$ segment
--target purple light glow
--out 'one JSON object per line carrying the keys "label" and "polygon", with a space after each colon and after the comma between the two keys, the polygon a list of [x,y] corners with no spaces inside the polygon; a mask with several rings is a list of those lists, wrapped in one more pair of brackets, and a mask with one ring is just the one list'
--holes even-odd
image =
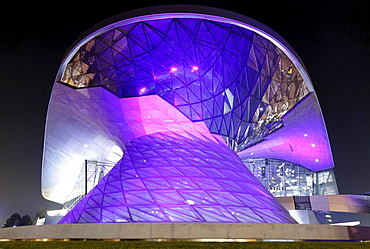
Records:
{"label": "purple light glow", "polygon": [[195,136],[201,139],[205,138],[218,143],[214,136],[210,133],[204,122],[192,122],[183,114],[167,102],[157,95],[151,95],[134,98],[130,98],[120,99],[122,112],[126,118],[126,122],[125,124],[135,135],[137,137],[148,135],[159,132],[176,132],[176,134],[180,134],[185,137]]}
{"label": "purple light glow", "polygon": [[[124,138],[126,134],[122,134],[125,148],[124,156],[118,163],[98,184],[86,197],[61,220],[59,224],[101,222],[258,222],[281,223],[294,223],[293,219],[288,216],[286,212],[244,165],[237,155],[210,133],[203,122],[192,122],[176,109],[157,95],[150,95],[141,97],[120,99],[122,112],[126,121],[125,125],[135,134],[135,138],[128,141]],[[89,89],[96,97],[99,92],[94,89]]]}
{"label": "purple light glow", "polygon": [[[273,158],[285,160],[299,164],[311,170],[316,171],[332,168],[333,164],[329,142],[326,133],[325,125],[318,107],[316,98],[313,94],[303,100],[296,108],[283,117],[284,126],[268,136],[266,140],[259,143],[237,154],[242,158]],[[301,131],[306,131],[303,136]]]}
{"label": "purple light glow", "polygon": [[[81,168],[76,167],[76,161],[92,160],[112,162],[115,166],[65,217],[60,223],[117,222],[254,222],[293,223],[291,217],[244,165],[240,158],[276,158],[294,162],[312,170],[320,170],[333,167],[329,143],[319,107],[311,86],[305,72],[293,54],[274,39],[237,22],[217,22],[221,17],[199,19],[204,15],[192,14],[168,22],[173,16],[161,15],[155,20],[152,15],[133,20],[142,20],[129,28],[117,24],[101,33],[97,32],[79,46],[83,53],[74,52],[80,56],[68,56],[70,61],[63,67],[63,78],[57,81],[80,88],[76,90],[56,82],[48,114],[43,172],[46,184],[42,191],[51,199],[63,203],[69,196]],[[120,153],[112,157],[113,148]],[[68,180],[67,188],[60,188]]]}

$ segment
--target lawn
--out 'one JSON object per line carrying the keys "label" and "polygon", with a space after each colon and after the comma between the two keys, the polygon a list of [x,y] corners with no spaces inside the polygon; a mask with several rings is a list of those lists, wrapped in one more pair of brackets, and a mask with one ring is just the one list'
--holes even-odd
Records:
{"label": "lawn", "polygon": [[0,242],[0,249],[16,248],[25,249],[41,248],[46,249],[70,249],[89,248],[116,249],[120,248],[135,249],[163,248],[166,249],[180,248],[185,249],[208,248],[222,249],[245,248],[250,248],[254,249],[261,248],[270,248],[283,249],[287,248],[292,249],[296,248],[303,249],[309,249],[320,248],[324,249],[331,248],[339,249],[344,248],[348,249],[355,248],[370,248],[370,243],[360,242],[243,242],[245,243],[231,242],[224,243],[216,242],[159,242],[137,241],[131,241],[127,242],[121,241],[117,242],[109,241],[59,241],[37,242],[30,242],[17,241],[13,242]]}

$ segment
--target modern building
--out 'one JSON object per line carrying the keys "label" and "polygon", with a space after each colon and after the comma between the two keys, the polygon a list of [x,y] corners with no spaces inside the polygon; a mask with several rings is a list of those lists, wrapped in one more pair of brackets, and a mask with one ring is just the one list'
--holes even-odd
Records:
{"label": "modern building", "polygon": [[264,25],[246,17],[232,12],[208,7],[176,5],[153,7],[127,12],[97,24],[72,46],[64,58],[55,81],[48,110],[45,135],[42,178],[42,193],[46,199],[63,204],[68,212],[59,223],[144,222],[237,222],[260,223],[296,223],[274,196],[337,194],[337,187],[332,169],[334,165],[324,121],[311,80],[299,57],[283,38]]}
{"label": "modern building", "polygon": [[299,224],[324,224],[344,226],[361,226],[370,227],[370,196],[364,194],[359,195],[324,195],[302,196],[278,197],[279,202],[284,206]]}

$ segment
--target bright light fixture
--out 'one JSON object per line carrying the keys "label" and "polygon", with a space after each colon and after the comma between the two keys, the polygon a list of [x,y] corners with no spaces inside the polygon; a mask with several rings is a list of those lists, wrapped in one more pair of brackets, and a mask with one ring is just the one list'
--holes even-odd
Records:
{"label": "bright light fixture", "polygon": [[194,66],[193,65],[191,73],[192,72],[200,70],[199,69],[199,67],[198,66]]}
{"label": "bright light fixture", "polygon": [[145,87],[143,87],[139,89],[139,93],[140,95],[146,92],[147,88]]}

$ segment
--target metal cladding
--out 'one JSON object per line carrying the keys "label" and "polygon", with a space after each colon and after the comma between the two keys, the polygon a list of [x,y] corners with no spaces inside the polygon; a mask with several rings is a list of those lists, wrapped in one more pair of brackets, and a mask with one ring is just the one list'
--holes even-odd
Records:
{"label": "metal cladding", "polygon": [[293,219],[246,167],[240,159],[253,158],[276,158],[293,162],[314,171],[328,169],[334,166],[324,123],[317,99],[306,72],[295,55],[278,39],[249,24],[221,16],[199,13],[170,12],[143,15],[117,21],[95,31],[82,40],[70,51],[62,65],[53,90],[48,112],[43,165],[42,188],[44,197],[55,202],[64,203],[76,197],[73,191],[85,159],[116,164],[79,203],[62,219],[60,223],[121,222],[243,222],[294,223]]}

